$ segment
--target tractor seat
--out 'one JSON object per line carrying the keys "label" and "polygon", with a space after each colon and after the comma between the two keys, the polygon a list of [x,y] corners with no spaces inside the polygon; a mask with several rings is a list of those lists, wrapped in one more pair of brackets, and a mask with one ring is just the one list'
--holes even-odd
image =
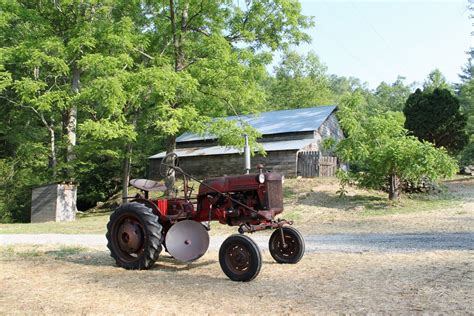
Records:
{"label": "tractor seat", "polygon": [[160,191],[164,192],[166,189],[166,187],[164,183],[155,181],[154,180],[144,179],[132,179],[131,181],[130,179],[130,184],[134,187],[141,190],[151,192]]}

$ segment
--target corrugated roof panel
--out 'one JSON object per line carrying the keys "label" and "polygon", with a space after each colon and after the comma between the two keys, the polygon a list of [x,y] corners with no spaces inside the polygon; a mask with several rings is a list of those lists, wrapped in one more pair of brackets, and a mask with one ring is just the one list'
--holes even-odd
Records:
{"label": "corrugated roof panel", "polygon": [[[317,130],[326,119],[336,108],[336,106],[322,106],[318,107],[287,110],[267,112],[265,112],[255,115],[240,116],[241,118],[259,131],[263,135],[296,132],[300,132]],[[216,138],[212,135],[208,135],[202,136],[191,133],[185,133],[177,138],[176,142],[184,142],[211,139]],[[224,118],[227,120],[238,120],[237,116],[232,116]]]}
{"label": "corrugated roof panel", "polygon": [[[209,147],[180,148],[175,150],[175,152],[179,157],[203,156],[210,155],[236,154],[242,152],[236,149],[223,146],[213,146]],[[315,139],[304,139],[302,140],[281,141],[261,143],[267,152],[283,150],[298,150],[307,146],[312,143],[316,141]],[[149,159],[158,159],[163,158],[166,154],[166,152],[162,152],[160,153],[149,157]]]}

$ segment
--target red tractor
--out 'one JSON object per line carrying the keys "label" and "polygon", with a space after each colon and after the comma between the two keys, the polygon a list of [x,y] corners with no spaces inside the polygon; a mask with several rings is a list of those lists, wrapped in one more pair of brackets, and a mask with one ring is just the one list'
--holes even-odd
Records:
{"label": "red tractor", "polygon": [[[258,275],[262,262],[261,254],[258,246],[253,240],[244,234],[269,229],[274,230],[269,240],[269,252],[276,262],[293,264],[300,261],[304,253],[305,244],[302,235],[291,226],[293,222],[276,218],[283,210],[283,193],[282,189],[283,175],[276,173],[265,172],[260,164],[258,173],[233,176],[226,176],[199,181],[194,177],[185,173],[179,166],[176,154],[168,154],[161,162],[160,171],[164,177],[173,173],[183,177],[183,197],[163,199],[149,199],[149,192],[166,190],[165,186],[161,183],[145,179],[135,179],[130,182],[133,186],[143,191],[143,195],[136,196],[131,202],[123,204],[112,213],[107,228],[107,245],[118,266],[128,269],[147,269],[153,266],[163,247],[171,256],[180,261],[189,262],[200,258],[209,248],[209,222],[214,221],[232,226],[239,226],[237,234],[232,235],[225,240],[219,249],[219,260],[222,270],[233,281],[250,281]],[[192,197],[193,188],[189,186],[189,178],[200,183],[198,193]]]}

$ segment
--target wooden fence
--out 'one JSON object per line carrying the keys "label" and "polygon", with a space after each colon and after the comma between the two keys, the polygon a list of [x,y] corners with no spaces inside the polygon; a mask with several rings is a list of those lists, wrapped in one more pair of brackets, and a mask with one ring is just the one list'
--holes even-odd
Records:
{"label": "wooden fence", "polygon": [[319,151],[302,151],[298,153],[297,168],[297,175],[304,177],[330,177],[335,176],[337,168],[337,158],[332,156],[322,156]]}

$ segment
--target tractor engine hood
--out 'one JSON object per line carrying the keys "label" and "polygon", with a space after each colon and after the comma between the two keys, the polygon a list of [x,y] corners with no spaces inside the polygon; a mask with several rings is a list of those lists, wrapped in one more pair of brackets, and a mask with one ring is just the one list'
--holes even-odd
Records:
{"label": "tractor engine hood", "polygon": [[[204,180],[202,183],[205,184],[199,187],[199,195],[203,195],[212,193],[216,191],[223,192],[231,192],[246,191],[255,190],[261,185],[258,180],[259,174],[255,173],[253,174],[249,174],[234,176],[226,176]],[[278,173],[264,173],[265,177],[265,182],[267,181],[282,180],[282,175]]]}

